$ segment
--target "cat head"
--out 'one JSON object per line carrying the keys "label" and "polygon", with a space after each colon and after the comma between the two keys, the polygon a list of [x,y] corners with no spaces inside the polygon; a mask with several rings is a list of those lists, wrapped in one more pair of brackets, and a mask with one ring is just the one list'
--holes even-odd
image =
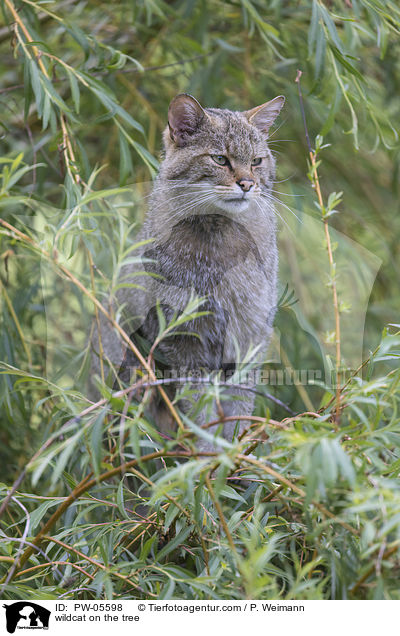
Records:
{"label": "cat head", "polygon": [[161,178],[172,186],[185,187],[198,194],[198,201],[211,204],[216,207],[231,212],[243,212],[252,200],[262,197],[262,191],[270,187],[275,174],[275,162],[268,145],[268,134],[285,101],[283,96],[279,96],[270,101],[247,111],[239,112],[224,109],[208,108],[204,109],[193,96],[182,94],[174,98],[169,106],[168,117],[168,125],[164,133],[165,158],[161,168]]}

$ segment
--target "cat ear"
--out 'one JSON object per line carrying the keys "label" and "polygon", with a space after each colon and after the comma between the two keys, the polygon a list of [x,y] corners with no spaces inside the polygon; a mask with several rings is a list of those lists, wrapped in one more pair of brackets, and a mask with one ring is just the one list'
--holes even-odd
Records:
{"label": "cat ear", "polygon": [[171,101],[168,112],[168,121],[170,136],[173,142],[179,146],[183,146],[187,140],[198,128],[206,114],[197,100],[189,94],[180,94]]}
{"label": "cat ear", "polygon": [[245,111],[244,114],[252,125],[256,126],[262,133],[268,133],[269,129],[279,114],[285,102],[285,98],[283,96],[279,96],[267,102],[248,111]]}

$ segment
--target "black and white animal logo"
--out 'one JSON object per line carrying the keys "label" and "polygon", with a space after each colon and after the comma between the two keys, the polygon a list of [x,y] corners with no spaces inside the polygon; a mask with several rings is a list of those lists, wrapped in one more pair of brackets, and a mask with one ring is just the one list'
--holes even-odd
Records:
{"label": "black and white animal logo", "polygon": [[8,633],[13,634],[17,628],[21,629],[48,629],[49,621],[51,612],[45,608],[32,602],[21,601],[8,605],[3,605],[6,611],[6,626]]}

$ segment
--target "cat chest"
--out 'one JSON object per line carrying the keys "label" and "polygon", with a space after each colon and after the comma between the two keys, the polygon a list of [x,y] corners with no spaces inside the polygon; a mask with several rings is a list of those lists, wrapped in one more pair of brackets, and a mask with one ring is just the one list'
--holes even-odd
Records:
{"label": "cat chest", "polygon": [[180,231],[173,235],[166,241],[154,247],[151,256],[155,264],[153,271],[163,280],[164,284],[189,289],[194,289],[198,295],[221,295],[226,287],[236,289],[239,295],[245,294],[247,288],[250,292],[255,287],[262,287],[266,272],[274,268],[274,246],[263,244],[261,248],[248,233],[240,232],[213,233]]}
{"label": "cat chest", "polygon": [[239,341],[255,340],[268,329],[269,319],[275,305],[276,271],[276,251],[268,248],[261,259],[260,251],[244,250],[240,245],[238,250],[233,242],[226,250],[220,249],[205,249],[195,250],[193,244],[178,246],[176,241],[174,245],[164,245],[155,247],[152,256],[157,277],[153,278],[152,302],[158,301],[171,312],[171,317],[174,312],[184,310],[194,292],[205,299],[200,309],[208,313],[186,326],[197,333],[210,334],[219,341],[224,340],[226,330]]}
{"label": "cat chest", "polygon": [[225,292],[236,290],[238,295],[246,295],[247,290],[252,293],[257,289],[263,288],[264,271],[268,264],[251,253],[236,252],[232,250],[228,253],[211,254],[202,250],[201,252],[186,249],[178,252],[164,251],[158,254],[158,266],[155,271],[162,281],[162,285],[169,285],[186,289],[194,289],[197,294],[223,297]]}

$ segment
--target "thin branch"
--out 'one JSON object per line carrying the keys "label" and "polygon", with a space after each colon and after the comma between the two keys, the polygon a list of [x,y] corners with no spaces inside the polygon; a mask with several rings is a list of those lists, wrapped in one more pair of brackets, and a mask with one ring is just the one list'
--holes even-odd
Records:
{"label": "thin branch", "polygon": [[[94,577],[77,564],[73,562],[59,561],[53,561],[50,563],[45,563],[36,565],[29,568],[25,570],[18,572],[14,577],[17,578],[36,570],[40,568],[51,567],[55,565],[71,566],[81,572],[85,576],[91,580],[94,580]],[[51,540],[54,541],[54,539]]]}
{"label": "thin branch", "polygon": [[[375,564],[373,564],[356,583],[352,586],[349,593],[353,596],[355,593],[366,581],[374,572],[376,568]],[[396,544],[389,549],[385,551],[380,560],[386,560],[399,549],[399,541],[397,541]]]}
{"label": "thin branch", "polygon": [[[228,381],[225,382],[217,381],[218,386],[242,390],[248,392],[261,396],[270,400],[283,408],[292,415],[295,416],[295,412],[286,404],[271,394],[270,393],[258,390],[248,385],[240,384],[235,384]],[[194,383],[203,384],[214,384],[213,380],[209,378],[185,377],[180,377],[178,378],[171,378],[159,379],[149,382],[140,382],[137,384],[145,388],[146,387],[154,387],[167,384],[175,384],[173,383],[182,384],[189,383],[196,384]]]}
{"label": "thin branch", "polygon": [[[124,581],[129,585],[134,588],[139,590],[144,593],[144,590],[140,586],[136,584],[127,577],[106,567],[106,566],[90,557],[82,552],[55,538],[51,536],[44,536],[42,541],[52,542],[61,546],[67,551],[72,553],[76,555],[90,563],[96,567],[105,571],[109,574],[118,578]],[[145,592],[151,596],[156,596],[147,591]],[[24,574],[20,571],[20,575]]]}
{"label": "thin branch", "polygon": [[[48,71],[42,59],[43,52],[39,50],[31,36],[29,31],[16,10],[12,0],[4,0],[15,21],[14,30],[17,37],[29,58],[31,54],[27,52],[24,43],[19,34],[19,28],[30,45],[33,54],[41,71],[47,80],[51,81]],[[78,186],[81,181],[80,176],[76,169],[75,161],[75,157],[66,122],[64,114],[61,111],[59,115],[61,125],[63,141],[62,146],[62,151],[67,171],[71,178]],[[72,171],[72,165],[74,168]]]}
{"label": "thin branch", "polygon": [[[282,475],[272,468],[254,458],[248,457],[245,455],[239,454],[236,458],[254,465],[266,473],[274,477],[276,480],[285,485],[303,498],[306,498],[306,492],[284,476]],[[358,531],[347,523],[339,519],[325,507],[317,502],[312,501],[313,505],[326,516],[339,524],[354,535],[358,537],[359,535]]]}
{"label": "thin branch", "polygon": [[[164,492],[165,497],[183,513],[186,518],[192,522],[194,521],[196,527],[199,535],[203,550],[206,569],[208,575],[210,574],[209,569],[209,562],[208,551],[206,545],[205,539],[202,532],[200,527],[195,519],[193,519],[189,512],[182,506],[176,498]],[[135,468],[131,468],[130,471],[137,475],[138,477],[154,489],[156,488],[156,484],[142,473]]]}
{"label": "thin branch", "polygon": [[[361,370],[365,367],[376,354],[381,346],[380,342],[371,354],[359,365],[355,371],[353,371],[347,380],[340,389],[341,395],[350,383],[352,379],[358,375]],[[334,395],[329,401],[329,402],[319,409],[320,412],[324,412],[328,408],[329,408],[336,398]]]}
{"label": "thin branch", "polygon": [[[163,65],[144,67],[142,69],[134,68],[123,69],[112,72],[106,71],[93,73],[93,77],[106,77],[109,75],[117,75],[131,73],[142,73],[162,70],[166,68],[180,66],[212,55],[214,53],[210,52],[192,57],[187,59]],[[0,89],[0,94],[11,92],[17,90],[25,89],[25,84],[18,84]],[[51,81],[54,83],[59,83],[68,81],[67,77],[63,78],[56,78]]]}
{"label": "thin branch", "polygon": [[[65,500],[59,506],[32,541],[32,545],[22,554],[18,564],[19,570],[30,557],[34,551],[34,548],[40,545],[44,537],[65,512],[83,493],[106,480],[124,473],[132,467],[160,457],[182,457],[186,458],[203,456],[206,457],[214,457],[219,454],[215,452],[177,452],[160,450],[130,461],[115,468],[111,469],[100,475],[91,479],[86,478],[79,483]],[[7,577],[7,574],[0,582],[2,584]]]}
{"label": "thin branch", "polygon": [[324,205],[321,191],[316,158],[318,153],[311,147],[304,109],[303,98],[301,90],[301,83],[300,83],[302,72],[298,69],[295,81],[298,86],[300,104],[303,120],[311,164],[311,171],[312,185],[316,192],[323,221],[329,261],[332,292],[335,321],[336,366],[336,410],[335,417],[336,425],[339,425],[340,421],[341,376],[340,372],[341,362],[341,343],[340,320],[340,315],[335,274],[335,266],[331,241],[330,237],[328,219],[324,212]]}
{"label": "thin branch", "polygon": [[205,477],[205,482],[211,498],[214,504],[221,522],[223,528],[233,553],[236,555],[238,562],[239,567],[239,555],[237,551],[236,546],[233,540],[232,536],[230,532],[224,515],[220,504],[216,496],[211,484],[210,477],[208,472]]}

